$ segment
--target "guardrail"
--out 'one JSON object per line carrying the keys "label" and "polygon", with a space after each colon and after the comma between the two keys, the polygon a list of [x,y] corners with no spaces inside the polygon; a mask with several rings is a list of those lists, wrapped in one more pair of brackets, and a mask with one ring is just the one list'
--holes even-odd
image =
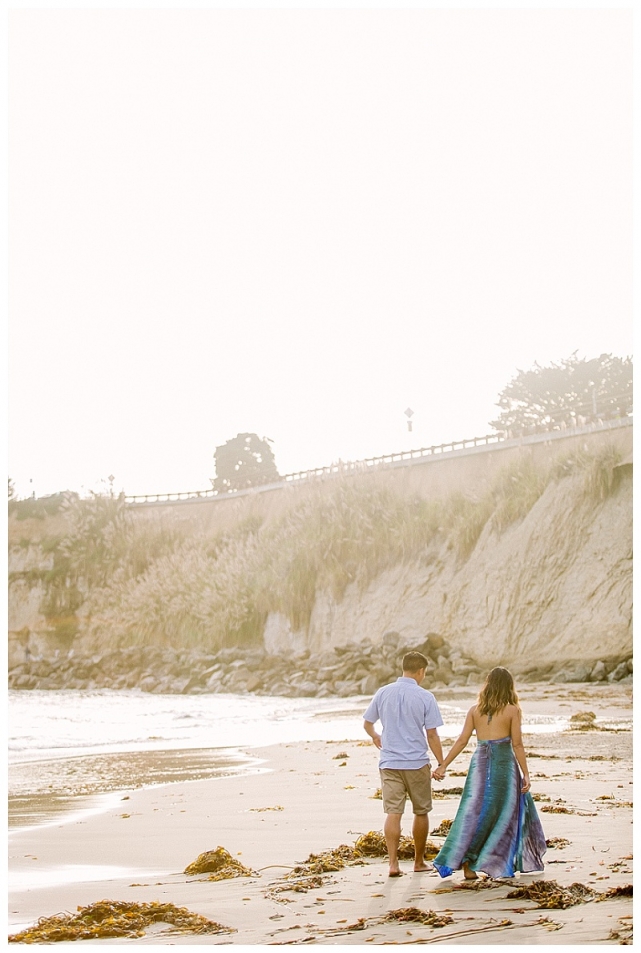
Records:
{"label": "guardrail", "polygon": [[249,494],[277,489],[306,482],[371,471],[375,469],[394,467],[405,464],[424,462],[445,456],[486,450],[499,445],[506,447],[533,443],[570,436],[632,425],[634,419],[631,415],[610,420],[597,419],[578,425],[549,430],[538,429],[517,434],[499,432],[479,437],[368,458],[358,461],[338,462],[325,467],[299,471],[283,475],[278,482],[253,486],[248,488],[234,491],[221,492],[213,488],[188,492],[124,496],[128,504],[162,503],[234,498]]}

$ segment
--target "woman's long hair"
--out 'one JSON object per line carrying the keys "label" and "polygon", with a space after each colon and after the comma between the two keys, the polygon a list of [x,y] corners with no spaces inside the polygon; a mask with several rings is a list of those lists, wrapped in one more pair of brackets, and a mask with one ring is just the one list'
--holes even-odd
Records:
{"label": "woman's long hair", "polygon": [[494,667],[489,673],[478,697],[478,714],[492,716],[509,704],[519,706],[518,696],[515,690],[513,677],[507,669],[502,667]]}

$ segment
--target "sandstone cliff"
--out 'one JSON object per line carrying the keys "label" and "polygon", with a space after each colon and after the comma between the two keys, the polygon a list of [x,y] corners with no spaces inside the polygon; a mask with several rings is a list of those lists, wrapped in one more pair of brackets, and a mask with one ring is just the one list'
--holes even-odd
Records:
{"label": "sandstone cliff", "polygon": [[261,514],[259,497],[188,510],[180,508],[141,519],[115,500],[81,501],[42,519],[10,520],[9,652],[11,669],[29,658],[103,653],[146,645],[178,652],[196,650],[207,655],[239,644],[266,648],[268,653],[320,653],[365,640],[378,645],[386,632],[397,632],[402,645],[421,645],[430,632],[444,638],[454,653],[471,660],[481,669],[500,662],[522,672],[552,665],[589,677],[599,660],[607,660],[608,673],[632,654],[632,465],[628,446],[597,446],[595,456],[583,442],[573,456],[565,450],[544,465],[523,453],[489,483],[486,463],[479,460],[479,486],[470,468],[465,494],[443,499],[417,485],[409,489],[383,487],[384,477],[310,491],[287,491],[278,498],[279,513]]}
{"label": "sandstone cliff", "polygon": [[582,659],[592,663],[601,657],[632,653],[632,467],[621,467],[613,494],[598,504],[584,496],[582,476],[574,475],[549,485],[524,519],[500,533],[488,522],[468,560],[462,560],[447,546],[433,546],[423,557],[385,571],[364,590],[351,584],[339,602],[326,592],[318,592],[308,631],[293,631],[286,617],[273,613],[267,620],[265,639],[269,651],[310,648],[313,652],[365,638],[377,639],[387,630],[398,631],[405,642],[418,641],[429,631],[441,633],[454,648],[475,658],[481,665],[506,664],[522,670],[552,662]]}

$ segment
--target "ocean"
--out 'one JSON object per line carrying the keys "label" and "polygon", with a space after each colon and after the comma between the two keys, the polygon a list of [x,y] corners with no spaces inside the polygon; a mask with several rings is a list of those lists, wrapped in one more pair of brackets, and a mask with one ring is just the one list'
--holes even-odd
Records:
{"label": "ocean", "polygon": [[[110,793],[134,787],[266,770],[255,749],[274,744],[313,740],[337,741],[365,738],[361,719],[370,697],[320,699],[224,694],[190,695],[157,695],[134,690],[116,691],[108,690],[10,691],[8,705],[8,767],[9,827],[21,828],[69,819],[70,812],[101,810],[108,803]],[[462,726],[466,708],[439,702],[445,724],[440,731],[442,738],[456,738]],[[530,732],[555,731],[566,726],[561,717],[531,716],[523,725]]]}

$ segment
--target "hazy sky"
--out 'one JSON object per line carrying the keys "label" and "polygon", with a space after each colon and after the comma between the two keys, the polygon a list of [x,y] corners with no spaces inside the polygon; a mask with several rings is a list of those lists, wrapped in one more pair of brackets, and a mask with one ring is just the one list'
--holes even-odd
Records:
{"label": "hazy sky", "polygon": [[[10,21],[9,119],[10,473],[20,494],[94,489],[111,474],[127,493],[189,490],[209,487],[215,447],[244,430],[271,438],[280,473],[488,433],[498,393],[519,369],[571,355],[632,354],[632,14],[630,9],[87,9],[13,10]],[[414,409],[414,432],[408,436],[404,410]]]}

